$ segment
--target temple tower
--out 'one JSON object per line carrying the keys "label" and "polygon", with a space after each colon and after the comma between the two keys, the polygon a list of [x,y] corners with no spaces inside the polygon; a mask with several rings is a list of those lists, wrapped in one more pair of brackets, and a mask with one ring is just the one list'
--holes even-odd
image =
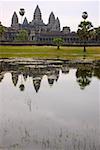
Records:
{"label": "temple tower", "polygon": [[52,11],[49,17],[48,24],[53,25],[55,22],[55,17],[53,12]]}
{"label": "temple tower", "polygon": [[54,24],[51,30],[52,31],[60,31],[60,22],[58,16],[57,19],[56,19]]}
{"label": "temple tower", "polygon": [[17,27],[18,27],[19,22],[18,21],[18,17],[15,11],[12,17],[11,26],[16,28]]}
{"label": "temple tower", "polygon": [[42,31],[43,27],[44,29],[45,24],[43,23],[42,16],[39,6],[37,5],[35,10],[34,13],[32,22],[29,24],[35,29],[33,30],[39,32]]}
{"label": "temple tower", "polygon": [[42,20],[42,17],[40,9],[38,5],[37,4],[36,10],[35,8],[33,20],[39,21]]}

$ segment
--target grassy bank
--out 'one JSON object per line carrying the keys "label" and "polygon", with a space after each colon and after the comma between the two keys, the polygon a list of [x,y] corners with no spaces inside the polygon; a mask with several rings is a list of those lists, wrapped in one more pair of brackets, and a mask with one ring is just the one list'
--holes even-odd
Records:
{"label": "grassy bank", "polygon": [[87,51],[85,54],[83,51],[83,47],[61,47],[58,51],[56,47],[52,46],[0,46],[0,58],[9,58],[14,57],[12,58],[19,57],[29,57],[37,59],[52,59],[56,58],[63,59],[79,59],[83,58],[92,59],[100,59],[100,47],[87,47]]}

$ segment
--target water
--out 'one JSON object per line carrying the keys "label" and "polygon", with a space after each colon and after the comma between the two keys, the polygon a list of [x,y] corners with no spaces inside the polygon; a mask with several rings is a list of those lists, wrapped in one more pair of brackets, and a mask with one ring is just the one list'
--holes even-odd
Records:
{"label": "water", "polygon": [[21,61],[17,60],[0,60],[0,150],[64,150],[100,150],[100,86],[100,65],[97,63],[76,63],[57,61],[45,61],[25,60]]}

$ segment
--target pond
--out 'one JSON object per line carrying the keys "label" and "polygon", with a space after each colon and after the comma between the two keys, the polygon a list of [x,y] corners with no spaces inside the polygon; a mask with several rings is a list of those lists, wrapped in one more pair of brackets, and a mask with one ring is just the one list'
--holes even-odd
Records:
{"label": "pond", "polygon": [[17,59],[1,59],[0,62],[0,150],[64,150],[100,150],[100,91],[100,62],[63,61],[59,60],[43,60],[23,59],[25,60]]}

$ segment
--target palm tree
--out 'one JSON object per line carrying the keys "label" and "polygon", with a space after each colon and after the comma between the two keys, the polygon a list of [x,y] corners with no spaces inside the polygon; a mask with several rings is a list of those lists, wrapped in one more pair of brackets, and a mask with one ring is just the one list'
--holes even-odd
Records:
{"label": "palm tree", "polygon": [[59,48],[60,50],[60,47],[63,43],[63,39],[61,38],[54,38],[53,41],[56,45],[58,50]]}
{"label": "palm tree", "polygon": [[20,8],[19,15],[20,13],[21,19],[21,30],[22,28],[22,17],[23,17],[25,13],[25,9],[24,8]]}
{"label": "palm tree", "polygon": [[93,32],[94,32],[92,23],[90,21],[86,21],[86,19],[88,16],[87,12],[83,12],[82,17],[84,20],[85,21],[81,21],[78,27],[78,31],[77,32],[80,38],[84,43],[84,52],[86,52],[86,43],[89,39],[93,37]]}

